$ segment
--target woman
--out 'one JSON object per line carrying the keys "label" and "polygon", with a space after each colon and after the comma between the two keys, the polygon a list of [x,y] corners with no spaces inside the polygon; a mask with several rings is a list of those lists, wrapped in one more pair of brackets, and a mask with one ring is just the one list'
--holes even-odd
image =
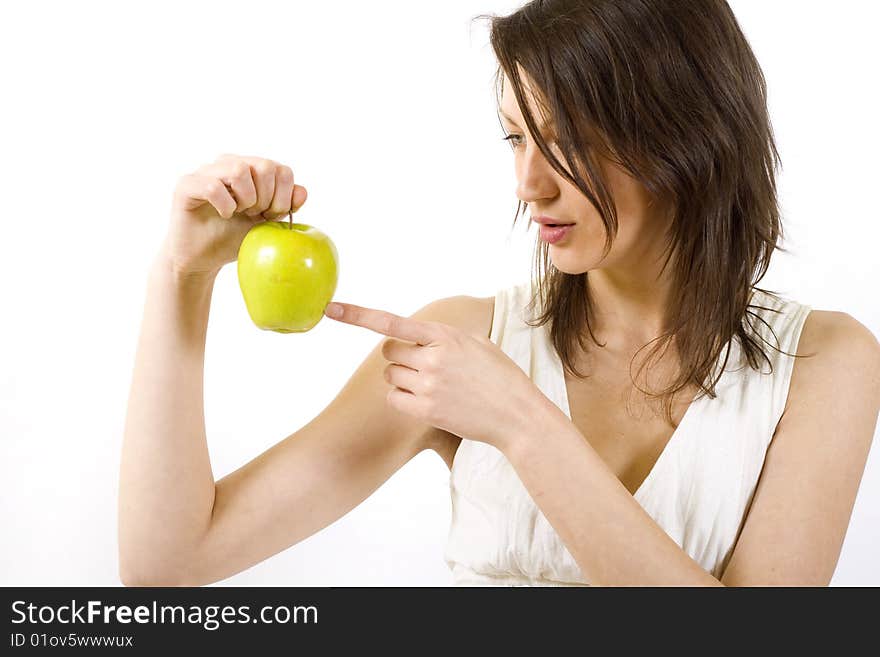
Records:
{"label": "woman", "polygon": [[570,228],[541,227],[537,282],[502,289],[494,298],[455,297],[431,302],[409,318],[346,303],[334,319],[379,332],[384,336],[321,415],[241,468],[215,483],[208,458],[202,392],[205,334],[214,278],[223,265],[234,261],[242,238],[255,221],[282,219],[307,201],[290,167],[264,159],[227,155],[183,178],[175,191],[170,228],[151,273],[126,422],[120,486],[120,570],[124,584],[203,584],[229,577],[321,530],[356,506],[423,449],[435,449],[451,467],[452,524],[445,556],[458,585],[826,585],[833,575],[874,432],[880,400],[880,345],[867,329],[845,313],[820,311],[757,288],[781,234],[774,175],[777,160],[760,69],[729,7],[722,1],[547,0],[531,2],[507,17],[492,17],[491,42],[499,64],[500,110],[515,164],[519,198],[536,222]]}

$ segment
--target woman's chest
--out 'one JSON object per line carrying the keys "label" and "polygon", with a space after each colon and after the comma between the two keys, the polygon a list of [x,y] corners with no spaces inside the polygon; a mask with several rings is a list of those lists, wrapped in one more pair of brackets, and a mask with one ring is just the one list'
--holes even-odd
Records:
{"label": "woman's chest", "polygon": [[635,494],[653,469],[661,455],[674,436],[680,423],[697,391],[695,387],[686,388],[676,395],[671,411],[673,426],[667,421],[661,401],[657,399],[650,400],[629,381],[599,376],[578,379],[566,373],[565,381],[570,415],[572,422],[603,461],[631,494]]}
{"label": "woman's chest", "polygon": [[[635,494],[653,469],[666,448],[677,433],[677,427],[686,413],[689,403],[678,400],[692,400],[698,391],[695,386],[686,388],[676,396],[672,409],[673,428],[665,419],[659,402],[648,403],[644,399],[644,395],[633,387],[631,381],[628,387],[621,381],[614,382],[609,377],[597,376],[584,379],[573,378],[566,374],[565,384],[569,409],[572,422],[603,461],[631,494]],[[462,438],[437,429],[436,450],[451,470]]]}

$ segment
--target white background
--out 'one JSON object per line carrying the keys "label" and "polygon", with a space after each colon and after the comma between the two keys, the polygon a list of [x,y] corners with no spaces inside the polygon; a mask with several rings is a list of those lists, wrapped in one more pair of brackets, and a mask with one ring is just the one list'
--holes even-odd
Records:
{"label": "white background", "polygon": [[[434,299],[462,294],[484,297],[530,276],[535,230],[509,229],[516,207],[513,161],[495,116],[491,80],[495,65],[483,23],[469,20],[482,12],[508,13],[519,4],[497,0],[398,2],[191,2],[168,5],[103,2],[5,3],[0,11],[2,244],[0,263],[4,320],[0,326],[0,527],[0,585],[118,585],[116,521],[118,470],[123,425],[150,261],[165,233],[172,190],[179,177],[225,152],[264,156],[290,165],[310,196],[297,218],[330,234],[341,256],[337,299],[408,315]],[[763,285],[818,309],[846,311],[880,335],[877,185],[876,65],[880,55],[874,28],[880,16],[874,3],[855,0],[837,2],[730,0],[768,80],[771,114],[784,165],[779,180],[789,256],[777,253]],[[205,371],[206,420],[212,466],[218,480],[307,423],[328,404],[381,336],[327,320],[305,335],[258,331],[248,318],[231,264],[217,278],[210,318]],[[442,557],[450,517],[448,470],[437,454],[427,451],[411,462],[354,511],[319,533],[221,584],[236,585],[449,585],[452,579]],[[880,459],[874,446],[833,585],[880,585]]]}

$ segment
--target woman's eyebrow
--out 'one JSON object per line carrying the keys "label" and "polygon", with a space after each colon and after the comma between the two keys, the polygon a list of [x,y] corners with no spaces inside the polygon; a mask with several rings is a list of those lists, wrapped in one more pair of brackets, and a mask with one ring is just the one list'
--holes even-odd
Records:
{"label": "woman's eyebrow", "polygon": [[[500,114],[511,123],[518,126],[519,124],[511,117],[502,110],[500,110]],[[538,126],[539,131],[543,131],[548,125],[551,127],[555,124],[552,120],[547,123],[542,124]]]}
{"label": "woman's eyebrow", "polygon": [[516,121],[502,110],[500,112],[501,116],[502,116],[510,122],[514,124],[514,125],[518,125]]}

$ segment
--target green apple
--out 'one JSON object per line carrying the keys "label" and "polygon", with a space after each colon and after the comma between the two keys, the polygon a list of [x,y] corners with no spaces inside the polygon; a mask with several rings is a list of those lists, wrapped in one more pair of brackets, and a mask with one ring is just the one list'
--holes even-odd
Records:
{"label": "green apple", "polygon": [[332,240],[320,230],[309,225],[284,221],[265,221],[251,228],[241,243],[237,259],[238,280],[249,315],[258,328],[283,333],[309,332],[322,318],[325,307],[332,300],[338,282],[338,254]]}

